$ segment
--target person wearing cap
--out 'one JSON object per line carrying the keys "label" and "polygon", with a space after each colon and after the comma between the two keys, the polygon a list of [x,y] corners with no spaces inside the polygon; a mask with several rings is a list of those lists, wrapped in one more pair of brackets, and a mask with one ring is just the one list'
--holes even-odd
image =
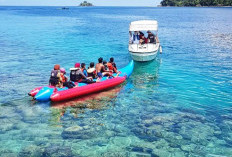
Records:
{"label": "person wearing cap", "polygon": [[61,86],[62,77],[61,79],[60,74],[60,66],[61,65],[58,64],[54,65],[54,68],[51,72],[50,78],[49,81],[49,85],[59,87]]}
{"label": "person wearing cap", "polygon": [[148,35],[147,39],[149,40],[149,43],[154,43],[154,44],[158,43],[158,37],[154,35],[151,31],[147,31]]}
{"label": "person wearing cap", "polygon": [[60,75],[62,79],[62,86],[67,86],[65,87],[71,88],[75,87],[75,84],[73,83],[74,82],[68,81],[68,77],[64,74],[66,74],[66,72],[64,68],[60,68]]}
{"label": "person wearing cap", "polygon": [[86,83],[90,84],[88,83],[94,83],[97,81],[93,81],[87,78],[82,71],[80,65],[80,63],[76,63],[75,66],[75,68],[71,68],[70,71],[71,69],[70,76],[70,80],[74,82]]}

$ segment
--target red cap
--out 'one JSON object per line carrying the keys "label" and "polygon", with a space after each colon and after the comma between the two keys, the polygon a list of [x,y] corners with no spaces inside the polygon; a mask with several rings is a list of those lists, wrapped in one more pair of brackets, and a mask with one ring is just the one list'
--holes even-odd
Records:
{"label": "red cap", "polygon": [[60,70],[60,66],[61,65],[58,64],[54,65],[54,70]]}
{"label": "red cap", "polygon": [[75,68],[79,68],[80,67],[80,63],[75,63]]}

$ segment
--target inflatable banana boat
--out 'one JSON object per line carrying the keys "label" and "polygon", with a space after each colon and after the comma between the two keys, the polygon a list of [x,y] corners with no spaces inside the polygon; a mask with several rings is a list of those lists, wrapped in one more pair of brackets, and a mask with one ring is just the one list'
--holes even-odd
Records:
{"label": "inflatable banana boat", "polygon": [[127,66],[121,69],[117,69],[121,73],[117,76],[119,77],[111,78],[104,77],[98,82],[90,84],[82,83],[76,83],[77,87],[69,89],[67,87],[61,88],[56,87],[52,86],[44,86],[38,87],[29,92],[28,95],[33,97],[35,100],[40,101],[52,101],[56,102],[59,101],[63,101],[82,96],[87,95],[93,93],[100,92],[100,91],[114,87],[122,83],[132,74],[134,66],[134,64],[133,59]]}

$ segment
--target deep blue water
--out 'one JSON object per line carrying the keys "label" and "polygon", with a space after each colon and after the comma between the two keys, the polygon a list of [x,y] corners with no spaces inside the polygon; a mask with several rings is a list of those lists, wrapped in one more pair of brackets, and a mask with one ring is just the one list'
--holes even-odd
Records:
{"label": "deep blue water", "polygon": [[[161,156],[232,156],[232,26],[232,8],[156,8],[134,7],[94,7],[86,8],[72,7],[68,10],[62,10],[57,7],[0,7],[0,111],[0,156],[48,156],[52,154],[58,156]],[[135,68],[133,74],[127,82],[111,90],[79,99],[58,104],[44,103],[37,103],[31,100],[27,95],[30,90],[36,87],[47,84],[50,72],[54,64],[58,64],[67,69],[73,66],[75,62],[82,62],[89,63],[97,60],[100,56],[108,60],[112,55],[115,59],[118,67],[123,67],[131,60],[128,50],[128,27],[131,20],[156,19],[159,23],[159,38],[163,47],[163,54],[159,55],[154,61],[145,63],[135,63]]]}

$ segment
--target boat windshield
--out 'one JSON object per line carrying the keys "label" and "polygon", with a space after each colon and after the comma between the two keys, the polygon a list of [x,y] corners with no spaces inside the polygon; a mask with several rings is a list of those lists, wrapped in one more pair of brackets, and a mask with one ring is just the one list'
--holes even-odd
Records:
{"label": "boat windshield", "polygon": [[148,30],[149,31],[129,31],[129,44],[148,44],[148,43],[152,44],[156,44],[157,40],[158,40],[157,37],[157,32],[153,32]]}

